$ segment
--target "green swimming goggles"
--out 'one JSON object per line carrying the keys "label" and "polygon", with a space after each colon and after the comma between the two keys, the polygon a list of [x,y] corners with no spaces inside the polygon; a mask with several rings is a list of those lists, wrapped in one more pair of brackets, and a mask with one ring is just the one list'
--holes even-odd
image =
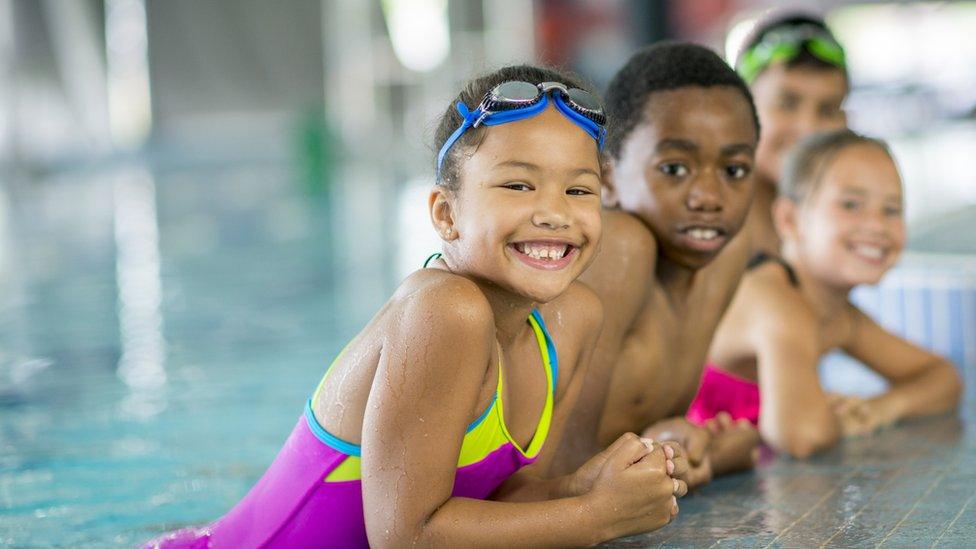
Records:
{"label": "green swimming goggles", "polygon": [[799,25],[771,30],[764,35],[761,41],[741,54],[737,63],[737,71],[746,82],[751,84],[763,70],[774,63],[791,60],[805,50],[817,58],[829,64],[842,69],[846,68],[846,57],[843,49],[830,33],[816,25]]}

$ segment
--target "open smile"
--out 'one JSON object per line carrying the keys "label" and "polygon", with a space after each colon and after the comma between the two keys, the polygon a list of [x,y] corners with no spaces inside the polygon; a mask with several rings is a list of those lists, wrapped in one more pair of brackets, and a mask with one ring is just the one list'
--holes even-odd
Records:
{"label": "open smile", "polygon": [[535,240],[531,241],[520,241],[509,244],[508,248],[513,251],[513,255],[523,263],[533,268],[544,270],[560,270],[568,266],[576,256],[580,248],[576,245],[565,241],[545,240]]}
{"label": "open smile", "polygon": [[728,239],[728,231],[722,227],[711,225],[688,225],[678,230],[680,242],[686,247],[703,252],[714,252],[722,248]]}
{"label": "open smile", "polygon": [[884,265],[891,252],[890,247],[864,243],[850,243],[847,247],[850,252],[857,257],[862,260],[873,265],[879,266]]}

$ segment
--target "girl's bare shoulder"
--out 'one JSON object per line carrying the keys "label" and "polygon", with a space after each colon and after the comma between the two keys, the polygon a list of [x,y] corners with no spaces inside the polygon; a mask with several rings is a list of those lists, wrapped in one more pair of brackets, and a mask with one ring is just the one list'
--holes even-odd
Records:
{"label": "girl's bare shoulder", "polygon": [[817,325],[816,315],[797,286],[792,281],[784,266],[774,262],[767,262],[748,271],[742,280],[736,300],[750,309],[754,321],[768,328],[787,329],[810,329]]}
{"label": "girl's bare shoulder", "polygon": [[468,278],[440,269],[427,268],[415,271],[402,282],[384,308],[386,315],[399,319],[413,319],[421,321],[422,326],[430,330],[445,329],[453,333],[463,332],[472,335],[494,335],[494,316],[487,298],[478,286]]}

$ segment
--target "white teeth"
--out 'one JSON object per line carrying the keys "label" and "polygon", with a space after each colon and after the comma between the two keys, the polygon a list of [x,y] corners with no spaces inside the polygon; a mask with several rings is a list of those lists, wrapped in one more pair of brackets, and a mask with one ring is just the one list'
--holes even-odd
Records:
{"label": "white teeth", "polygon": [[693,238],[699,240],[711,240],[718,237],[719,233],[716,229],[706,228],[693,228],[688,230],[688,234]]}
{"label": "white teeth", "polygon": [[567,252],[568,245],[548,245],[529,243],[515,243],[516,250],[535,259],[552,260],[561,259]]}
{"label": "white teeth", "polygon": [[867,245],[854,245],[854,252],[869,259],[876,260],[882,259],[884,255],[884,251],[879,247]]}

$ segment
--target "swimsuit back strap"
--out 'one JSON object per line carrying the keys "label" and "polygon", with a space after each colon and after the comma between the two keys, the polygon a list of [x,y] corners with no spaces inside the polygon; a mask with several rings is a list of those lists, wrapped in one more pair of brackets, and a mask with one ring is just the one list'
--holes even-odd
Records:
{"label": "swimsuit back strap", "polygon": [[767,262],[771,261],[777,263],[783,267],[787,274],[790,282],[795,287],[799,287],[799,280],[793,267],[781,257],[761,251],[751,257],[747,264],[747,270],[751,270]]}

